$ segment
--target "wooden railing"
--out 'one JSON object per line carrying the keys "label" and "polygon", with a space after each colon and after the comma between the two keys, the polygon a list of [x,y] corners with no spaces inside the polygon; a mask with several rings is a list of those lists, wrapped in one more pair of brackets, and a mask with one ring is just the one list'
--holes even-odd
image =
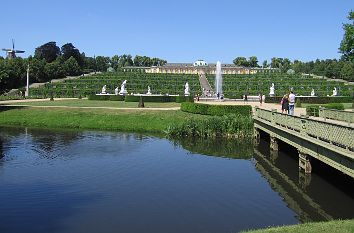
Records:
{"label": "wooden railing", "polygon": [[347,122],[348,123],[354,123],[354,112],[352,111],[344,111],[329,109],[324,108],[320,108],[319,111],[319,117],[321,117],[325,119],[330,119]]}
{"label": "wooden railing", "polygon": [[322,121],[310,119],[305,116],[298,117],[280,113],[275,110],[270,111],[270,110],[261,109],[256,107],[255,110],[254,119],[259,119],[268,124],[286,130],[290,130],[294,134],[300,137],[305,138],[309,140],[316,139],[325,144],[335,149],[344,150],[348,152],[349,157],[353,157],[354,153],[354,128],[349,126],[338,125],[333,123]]}

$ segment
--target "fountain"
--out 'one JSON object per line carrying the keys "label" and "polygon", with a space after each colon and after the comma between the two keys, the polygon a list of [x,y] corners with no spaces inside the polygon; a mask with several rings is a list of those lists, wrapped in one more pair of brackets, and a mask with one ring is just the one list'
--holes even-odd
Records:
{"label": "fountain", "polygon": [[218,98],[222,95],[222,79],[221,64],[219,60],[216,65],[216,70],[215,87],[215,92]]}

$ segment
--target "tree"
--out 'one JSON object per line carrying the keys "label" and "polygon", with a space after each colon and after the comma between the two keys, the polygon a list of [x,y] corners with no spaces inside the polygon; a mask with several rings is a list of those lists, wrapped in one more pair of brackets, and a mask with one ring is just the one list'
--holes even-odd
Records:
{"label": "tree", "polygon": [[233,63],[237,66],[243,66],[248,67],[248,62],[246,58],[244,57],[236,57],[233,61]]}
{"label": "tree", "polygon": [[343,38],[340,44],[339,51],[341,54],[342,52],[342,59],[346,61],[354,62],[354,17],[354,13],[352,10],[349,14],[348,19],[352,21],[353,21],[352,23],[343,24],[344,34]]}
{"label": "tree", "polygon": [[249,62],[248,62],[250,67],[259,67],[258,62],[258,58],[256,56],[252,56],[249,58]]}
{"label": "tree", "polygon": [[341,73],[341,77],[344,79],[348,80],[349,81],[354,81],[354,63],[350,62],[345,62],[342,67],[340,73]]}
{"label": "tree", "polygon": [[107,71],[108,66],[109,68],[110,61],[109,57],[98,56],[96,57],[96,61],[97,71],[99,71],[103,72]]}
{"label": "tree", "polygon": [[268,62],[267,60],[264,60],[262,64],[263,68],[268,68],[269,67]]}
{"label": "tree", "polygon": [[60,49],[56,44],[56,42],[49,42],[40,46],[35,49],[35,53],[34,57],[38,59],[45,59],[47,63],[53,62],[53,61],[57,59],[60,54],[61,54]]}
{"label": "tree", "polygon": [[61,47],[62,58],[62,62],[64,62],[70,58],[73,57],[77,62],[80,67],[83,67],[84,63],[84,58],[82,54],[80,52],[72,43],[67,43]]}
{"label": "tree", "polygon": [[45,59],[30,58],[29,57],[28,62],[30,66],[30,82],[42,82],[46,79],[44,70],[46,63]]}
{"label": "tree", "polygon": [[48,81],[52,79],[56,79],[61,78],[65,76],[65,73],[59,62],[55,61],[56,62],[48,63],[46,64],[44,68],[45,78],[46,76],[46,81]]}
{"label": "tree", "polygon": [[65,61],[63,65],[63,69],[66,75],[72,75],[70,76],[80,75],[81,73],[81,69],[79,65],[74,57],[70,57],[69,59]]}

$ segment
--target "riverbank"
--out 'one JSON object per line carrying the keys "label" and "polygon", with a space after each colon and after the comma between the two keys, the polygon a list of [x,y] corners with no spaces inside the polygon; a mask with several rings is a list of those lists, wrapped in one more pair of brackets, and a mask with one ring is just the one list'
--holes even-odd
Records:
{"label": "riverbank", "polygon": [[275,227],[271,228],[261,229],[257,230],[243,231],[243,233],[275,233],[279,232],[284,233],[288,232],[295,233],[299,232],[300,233],[304,232],[313,233],[321,232],[322,233],[350,233],[354,232],[354,219],[350,220],[336,220],[325,222],[307,223],[288,226]]}

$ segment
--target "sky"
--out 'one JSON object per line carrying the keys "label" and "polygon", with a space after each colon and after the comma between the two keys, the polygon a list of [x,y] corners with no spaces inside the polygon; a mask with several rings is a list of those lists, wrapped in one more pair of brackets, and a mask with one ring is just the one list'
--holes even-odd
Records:
{"label": "sky", "polygon": [[286,57],[292,60],[296,59],[304,61],[339,58],[338,48],[344,33],[342,24],[349,22],[347,18],[349,11],[354,9],[354,0],[348,0],[234,0],[204,1],[196,0],[192,1],[182,0],[177,1],[159,0],[115,0],[86,1],[74,0],[49,1],[45,0],[1,0],[0,27],[0,48],[11,48],[11,38],[15,39],[15,48],[27,51],[21,57],[27,57],[34,54],[35,48],[50,41],[55,41],[59,47],[67,43],[71,43],[87,56],[109,56],[126,54],[137,55],[143,55],[162,58],[170,62],[193,62],[199,58],[211,63],[218,61],[231,64],[233,59],[239,56],[249,57],[257,56],[260,64],[265,60],[269,60],[273,57]]}

